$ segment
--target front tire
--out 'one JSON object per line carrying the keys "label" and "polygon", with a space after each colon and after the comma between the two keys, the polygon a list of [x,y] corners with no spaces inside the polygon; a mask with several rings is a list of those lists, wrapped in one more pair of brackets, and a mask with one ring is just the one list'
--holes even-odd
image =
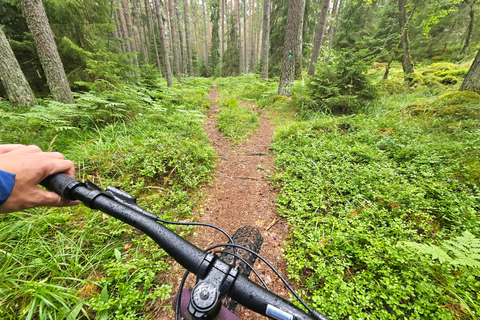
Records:
{"label": "front tire", "polygon": [[[259,230],[252,226],[243,226],[238,229],[232,237],[235,244],[245,247],[253,251],[258,253],[263,242],[263,239]],[[234,247],[228,247],[220,254],[220,259],[226,263],[233,266],[237,266],[241,275],[248,277],[251,271],[249,267],[242,261],[229,254],[234,252]],[[256,256],[251,253],[239,248],[236,248],[236,254],[244,259],[252,266],[255,264]],[[237,305],[237,302],[228,297],[224,299],[223,304],[226,308],[233,312],[234,312]]]}

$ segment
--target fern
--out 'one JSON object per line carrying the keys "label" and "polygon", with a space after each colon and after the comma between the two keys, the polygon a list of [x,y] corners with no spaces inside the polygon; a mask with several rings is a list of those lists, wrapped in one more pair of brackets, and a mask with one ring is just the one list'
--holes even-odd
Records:
{"label": "fern", "polygon": [[447,240],[438,246],[431,244],[422,244],[411,242],[404,242],[404,245],[415,250],[420,254],[429,254],[433,259],[437,260],[441,263],[447,263],[453,266],[462,266],[468,268],[480,268],[480,239],[476,238],[474,235],[467,231],[465,231],[462,236],[458,236],[453,240]]}

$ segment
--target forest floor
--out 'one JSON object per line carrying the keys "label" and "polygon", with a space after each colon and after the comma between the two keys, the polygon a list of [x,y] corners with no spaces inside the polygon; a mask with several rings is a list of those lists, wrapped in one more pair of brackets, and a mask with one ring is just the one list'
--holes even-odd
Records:
{"label": "forest floor", "polygon": [[[208,223],[220,227],[231,235],[241,226],[250,225],[255,227],[262,233],[263,243],[260,254],[270,262],[282,275],[286,275],[286,263],[283,257],[285,248],[284,241],[289,230],[286,221],[277,214],[275,202],[278,193],[270,183],[270,177],[273,173],[273,154],[270,149],[274,132],[274,128],[264,113],[257,109],[255,105],[244,102],[240,102],[259,113],[259,127],[250,139],[238,145],[234,145],[219,131],[217,123],[217,115],[220,111],[217,104],[218,92],[215,86],[207,97],[212,101],[204,127],[212,144],[216,150],[218,161],[215,171],[214,183],[206,188],[207,196],[202,206],[195,215],[199,222]],[[198,227],[195,231],[191,240],[199,247],[204,249],[219,243],[224,243],[229,240],[211,228]],[[268,267],[257,260],[254,266],[271,290],[283,297],[287,297],[287,292],[283,284]],[[183,269],[176,262],[172,267],[174,272],[170,274],[170,281],[174,286],[174,290],[178,290]],[[241,319],[268,319],[238,305],[236,313]],[[155,319],[174,319],[174,314],[171,308],[161,308]],[[187,284],[194,286],[194,280],[191,276]],[[253,279],[253,272],[249,278]]]}

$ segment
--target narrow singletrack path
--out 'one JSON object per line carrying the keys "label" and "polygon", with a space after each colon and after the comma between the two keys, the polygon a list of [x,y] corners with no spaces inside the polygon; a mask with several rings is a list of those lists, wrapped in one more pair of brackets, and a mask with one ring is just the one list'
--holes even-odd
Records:
{"label": "narrow singletrack path", "polygon": [[[217,104],[218,91],[215,86],[207,97],[212,101],[204,127],[212,144],[216,150],[218,160],[213,184],[207,187],[208,196],[196,215],[199,222],[209,223],[218,226],[232,235],[240,227],[246,225],[253,225],[262,233],[263,243],[260,254],[280,271],[282,275],[286,274],[286,265],[283,257],[285,248],[284,241],[288,231],[288,227],[284,219],[277,214],[275,203],[277,193],[268,180],[273,173],[273,154],[270,149],[274,128],[266,116],[253,105],[242,102],[241,103],[260,113],[259,118],[259,127],[250,139],[236,146],[221,133],[217,125],[217,115],[220,111]],[[229,240],[217,231],[204,227],[198,227],[190,240],[203,250],[218,243],[225,243]],[[255,267],[258,272],[272,291],[284,297],[289,296],[283,284],[268,267],[257,260]],[[241,319],[268,319],[238,305],[236,313]],[[173,312],[167,312],[163,310],[157,319],[173,319]],[[181,275],[178,280],[174,280],[174,290],[178,289]],[[193,279],[189,279],[188,285],[194,285]],[[179,274],[175,266],[173,272]],[[254,279],[253,272],[249,278]]]}
{"label": "narrow singletrack path", "polygon": [[[217,104],[218,92],[215,86],[207,97],[212,101],[208,114],[208,119],[204,126],[211,142],[216,150],[219,161],[216,166],[214,183],[206,189],[209,195],[202,209],[203,213],[200,217],[200,221],[216,225],[227,231],[231,236],[240,226],[249,225],[257,227],[261,233],[264,240],[260,254],[264,257],[284,275],[285,274],[284,241],[288,231],[287,223],[277,214],[275,202],[277,195],[269,180],[273,172],[274,155],[270,149],[274,132],[274,128],[266,116],[253,105],[240,102],[259,113],[259,127],[250,139],[236,146],[221,133],[217,125],[217,115],[220,111]],[[266,265],[257,261],[255,267],[266,283],[276,293],[286,297],[286,291],[282,283]],[[215,231],[203,228],[194,233],[197,238],[196,242],[202,249],[218,243],[221,238],[226,243],[226,238]],[[236,313],[241,319],[268,319],[239,306]]]}

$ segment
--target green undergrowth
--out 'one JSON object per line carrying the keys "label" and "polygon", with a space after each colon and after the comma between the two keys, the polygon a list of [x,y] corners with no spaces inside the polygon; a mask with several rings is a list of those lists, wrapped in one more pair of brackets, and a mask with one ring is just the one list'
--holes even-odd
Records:
{"label": "green undergrowth", "polygon": [[[478,311],[478,268],[469,268],[457,279],[458,270],[454,266],[439,263],[426,256],[409,250],[402,243],[406,241],[434,244],[467,231],[480,236],[478,211],[480,207],[477,184],[461,182],[466,159],[477,152],[478,135],[461,131],[455,133],[439,132],[407,119],[400,122],[398,116],[376,116],[333,117],[328,116],[321,119],[293,124],[279,130],[273,146],[280,171],[276,179],[282,190],[277,202],[280,213],[288,219],[293,229],[289,239],[290,245],[286,253],[290,275],[304,285],[306,295],[313,304],[332,318],[415,319],[451,319]],[[455,280],[455,285],[447,288],[447,284]]]}
{"label": "green undergrowth", "polygon": [[237,100],[231,97],[229,97],[220,99],[219,104],[220,111],[217,117],[219,130],[220,129],[235,145],[249,138],[258,127],[258,113],[256,113],[249,108],[240,104]]}
{"label": "green undergrowth", "polygon": [[[209,102],[204,96],[212,89],[210,80],[192,78],[173,88],[167,88],[162,81],[148,88],[123,86],[116,92],[92,92],[79,94],[74,107],[40,100],[37,105],[46,105],[84,112],[78,106],[83,97],[97,102],[110,94],[126,98],[118,100],[111,98],[115,103],[124,103],[124,109],[119,116],[105,117],[93,109],[84,114],[73,113],[58,114],[56,109],[44,113],[35,111],[36,107],[24,109],[17,119],[10,105],[2,104],[2,115],[7,121],[2,121],[2,143],[33,143],[62,153],[77,164],[77,175],[80,180],[89,179],[104,188],[109,185],[119,186],[139,198],[139,205],[165,219],[181,220],[190,219],[192,209],[200,197],[199,186],[209,182],[216,156],[203,129],[204,114]],[[34,209],[23,212],[0,216],[0,319],[141,319],[156,311],[171,294],[171,285],[163,280],[170,269],[170,262],[164,251],[142,234],[124,223],[82,206],[71,208]],[[189,235],[189,228],[175,228],[181,235]],[[60,131],[48,117],[66,127]]]}
{"label": "green undergrowth", "polygon": [[[280,214],[288,219],[291,231],[288,237],[286,254],[289,275],[303,287],[303,295],[320,311],[333,319],[477,319],[480,314],[479,292],[480,264],[479,190],[480,184],[478,153],[480,118],[477,94],[457,91],[464,73],[452,65],[430,65],[418,69],[422,82],[405,84],[400,64],[393,64],[389,81],[381,81],[384,69],[370,70],[367,75],[377,84],[380,94],[376,101],[368,103],[356,114],[345,116],[311,111],[309,98],[303,82],[296,82],[291,98],[276,95],[277,82],[263,83],[258,77],[250,76],[224,80],[225,89],[235,96],[253,101],[270,112],[277,127],[273,148],[276,156],[277,174],[274,181],[281,191],[277,203]],[[443,84],[436,80],[448,75],[459,77],[457,84]],[[426,68],[435,69],[436,82],[427,82],[428,73],[421,74]],[[261,94],[255,90],[256,86],[267,89]]]}

